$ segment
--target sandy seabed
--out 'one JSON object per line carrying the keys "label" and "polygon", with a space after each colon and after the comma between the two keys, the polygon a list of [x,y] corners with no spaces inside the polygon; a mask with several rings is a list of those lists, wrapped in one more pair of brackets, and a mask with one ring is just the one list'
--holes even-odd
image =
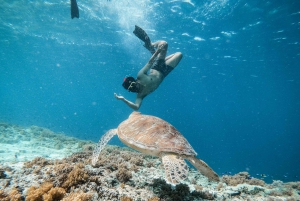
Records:
{"label": "sandy seabed", "polygon": [[164,170],[160,159],[155,157],[142,154],[131,149],[108,145],[101,153],[95,166],[91,166],[91,158],[95,143],[88,141],[84,141],[62,134],[58,134],[44,128],[33,126],[25,128],[0,122],[0,201],[57,201],[61,200],[68,201],[155,201],[185,201],[208,200],[221,200],[290,201],[300,201],[300,182],[283,182],[275,179],[272,184],[267,184],[262,180],[251,177],[247,172],[241,172],[235,175],[223,175],[220,182],[210,182],[203,175],[191,168],[187,179],[181,184],[174,186],[167,184],[164,179]]}

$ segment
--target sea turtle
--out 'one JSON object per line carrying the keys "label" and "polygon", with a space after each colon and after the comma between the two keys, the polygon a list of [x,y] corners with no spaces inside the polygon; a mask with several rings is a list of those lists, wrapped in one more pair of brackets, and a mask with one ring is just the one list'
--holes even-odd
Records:
{"label": "sea turtle", "polygon": [[187,159],[193,166],[210,180],[215,181],[219,181],[218,175],[203,161],[195,157],[197,154],[188,142],[175,127],[160,118],[148,115],[143,115],[138,112],[132,112],[129,118],[122,122],[116,129],[112,129],[105,133],[99,141],[93,153],[92,160],[92,165],[96,164],[99,155],[101,151],[110,139],[117,134],[121,141],[128,146],[145,154],[148,154],[154,156],[161,157],[165,170],[166,181],[175,185],[179,183],[187,177],[188,167],[184,160]]}

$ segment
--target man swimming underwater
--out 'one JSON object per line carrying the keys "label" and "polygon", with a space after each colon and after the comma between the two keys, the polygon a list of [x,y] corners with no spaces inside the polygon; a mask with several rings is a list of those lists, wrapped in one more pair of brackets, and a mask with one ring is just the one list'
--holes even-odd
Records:
{"label": "man swimming underwater", "polygon": [[[153,54],[152,56],[145,66],[138,72],[137,79],[135,79],[132,77],[128,77],[124,78],[124,81],[122,85],[125,89],[131,92],[137,93],[135,103],[129,101],[122,96],[120,96],[114,93],[116,99],[121,100],[134,110],[138,110],[140,107],[144,98],[158,88],[164,79],[178,64],[182,58],[182,53],[180,52],[175,53],[166,57],[168,46],[167,41],[158,41],[154,43],[151,43],[150,39],[146,33],[141,27],[135,26],[135,30],[133,32],[138,38],[145,42],[144,46]],[[155,52],[155,48],[157,49]]]}

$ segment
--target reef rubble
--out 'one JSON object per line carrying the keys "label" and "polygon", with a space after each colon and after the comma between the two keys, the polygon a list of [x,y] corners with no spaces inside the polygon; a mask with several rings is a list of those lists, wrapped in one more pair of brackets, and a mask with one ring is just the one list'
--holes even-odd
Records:
{"label": "reef rubble", "polygon": [[101,153],[95,166],[91,166],[91,157],[95,143],[81,140],[61,134],[57,134],[45,128],[35,127],[24,128],[1,123],[0,128],[0,197],[0,201],[19,201],[23,200],[30,201],[53,201],[57,200],[70,201],[118,201],[169,201],[224,200],[291,201],[300,200],[300,182],[289,182],[275,181],[268,185],[262,180],[251,177],[246,171],[233,175],[223,175],[220,182],[210,182],[196,170],[192,169],[187,179],[181,184],[174,186],[166,183],[164,179],[164,169],[161,162],[158,158],[145,155],[128,148],[108,145]]}

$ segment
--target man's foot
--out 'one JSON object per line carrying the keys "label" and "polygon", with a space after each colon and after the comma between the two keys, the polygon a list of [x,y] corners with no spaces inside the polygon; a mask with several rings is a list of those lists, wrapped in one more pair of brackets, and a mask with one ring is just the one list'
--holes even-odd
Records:
{"label": "man's foot", "polygon": [[141,28],[139,26],[135,25],[135,30],[133,32],[137,37],[145,43],[144,46],[147,49],[153,54],[155,53],[155,50],[151,43],[151,41],[149,37],[145,31]]}

